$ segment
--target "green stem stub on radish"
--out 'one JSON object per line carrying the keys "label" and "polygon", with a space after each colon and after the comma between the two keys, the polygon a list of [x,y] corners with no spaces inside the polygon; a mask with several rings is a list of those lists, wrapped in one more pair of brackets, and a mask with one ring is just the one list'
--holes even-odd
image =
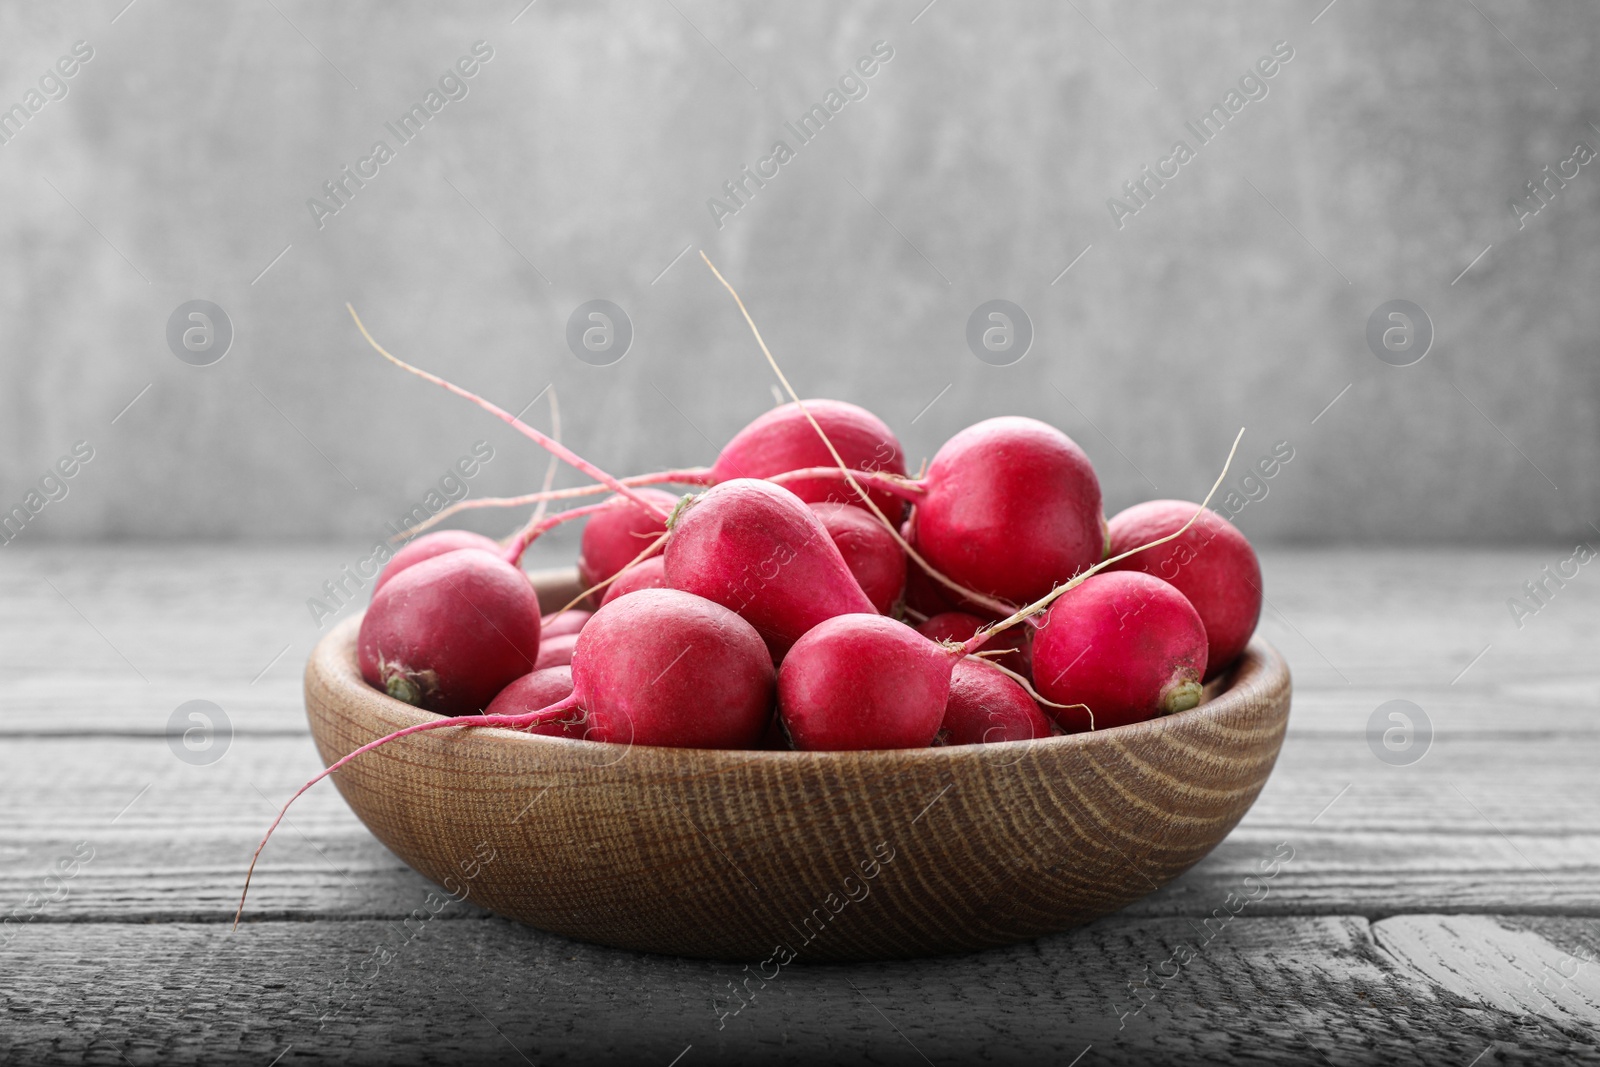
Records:
{"label": "green stem stub on radish", "polygon": [[439,692],[437,673],[431,670],[411,671],[397,664],[380,663],[380,675],[383,680],[385,693],[393,698],[414,706],[422,707],[425,700],[437,699]]}

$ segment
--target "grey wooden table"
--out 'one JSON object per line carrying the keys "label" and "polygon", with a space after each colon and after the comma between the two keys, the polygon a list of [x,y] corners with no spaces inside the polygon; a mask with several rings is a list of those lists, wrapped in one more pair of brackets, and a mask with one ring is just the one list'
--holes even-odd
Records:
{"label": "grey wooden table", "polygon": [[[888,964],[789,968],[734,1014],[726,996],[738,966],[640,955],[566,941],[456,904],[430,912],[430,885],[376,843],[326,784],[305,797],[268,850],[252,891],[251,922],[228,932],[248,855],[278,804],[318,766],[301,707],[299,671],[319,632],[305,604],[351,557],[341,549],[27,548],[11,545],[0,553],[0,912],[0,1058],[8,1063],[333,1062],[628,1062],[686,1067],[713,1062],[1028,1063],[1425,1063],[1600,1062],[1600,809],[1595,768],[1600,749],[1600,572],[1586,567],[1518,626],[1506,602],[1567,551],[1273,552],[1264,557],[1269,603],[1262,632],[1288,656],[1297,684],[1289,735],[1270,784],[1234,834],[1184,878],[1119,914],[1077,931],[982,955]],[[169,721],[194,699],[222,708],[215,733],[169,739]],[[1391,699],[1418,706],[1409,748],[1384,711],[1373,747],[1370,719]],[[1285,858],[1265,897],[1238,908],[1246,876],[1273,855]]]}

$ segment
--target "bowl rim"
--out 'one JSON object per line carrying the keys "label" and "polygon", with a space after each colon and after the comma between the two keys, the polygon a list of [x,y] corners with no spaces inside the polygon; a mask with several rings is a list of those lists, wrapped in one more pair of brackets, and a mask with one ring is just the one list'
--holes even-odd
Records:
{"label": "bowl rim", "polygon": [[[1271,709],[1276,690],[1291,685],[1287,664],[1277,649],[1256,634],[1233,666],[1207,686],[1208,696],[1197,707],[1130,724],[1026,740],[890,749],[825,750],[713,749],[666,746],[626,745],[528,733],[508,727],[465,724],[443,729],[471,729],[477,740],[538,745],[549,743],[581,747],[568,751],[600,754],[639,749],[656,758],[817,761],[852,762],[916,759],[945,760],[1001,751],[1023,753],[1151,738],[1179,726],[1215,723],[1246,708]],[[337,624],[315,644],[306,666],[307,679],[317,673],[352,712],[351,702],[382,714],[393,723],[391,732],[443,717],[406,703],[368,685],[361,674],[357,654],[357,638],[365,608]]]}

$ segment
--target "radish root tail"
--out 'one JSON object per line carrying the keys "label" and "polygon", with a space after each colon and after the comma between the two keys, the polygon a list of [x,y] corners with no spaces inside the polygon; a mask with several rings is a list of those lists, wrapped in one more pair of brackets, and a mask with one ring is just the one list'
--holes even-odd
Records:
{"label": "radish root tail", "polygon": [[346,306],[363,338],[382,356],[403,369],[466,399],[505,422],[545,449],[653,514],[666,518],[659,507],[563,445],[523,422],[518,418],[484,398],[436,375],[408,363],[386,351],[368,332],[352,305],[347,302]]}
{"label": "radish root tail", "polygon": [[269,839],[285,817],[290,806],[314,785],[363,754],[402,737],[435,729],[460,726],[496,726],[523,729],[558,717],[577,705],[575,696],[570,695],[563,700],[544,709],[517,715],[468,715],[431,720],[398,730],[361,746],[315,775],[297,790],[281,808],[252,856],[232,927],[236,931],[241,920],[248,891],[256,864]]}
{"label": "radish root tail", "polygon": [[800,399],[770,351],[740,296],[715,266],[702,249],[699,255],[717,279],[731,295],[752,332],[762,352],[787,393],[820,437],[848,483],[906,553],[924,572],[949,589],[997,614],[1004,615],[1014,612],[1015,606],[960,585],[931,566],[902,536],[895,524],[889,521],[857,479],[857,473],[846,464],[830,439]]}
{"label": "radish root tail", "polygon": [[[560,412],[556,387],[552,384],[548,387],[551,422],[551,438],[559,443],[562,438]],[[549,458],[541,487],[541,494],[549,493],[553,488],[553,484],[559,468],[559,457],[552,454]],[[544,517],[548,506],[548,499],[541,496],[528,525],[534,526]]]}
{"label": "radish root tail", "polygon": [[[490,497],[462,500],[454,503],[427,519],[393,537],[390,541],[402,541],[427,530],[455,514],[469,510],[486,508],[521,507],[547,500],[555,501],[581,498],[611,492],[611,487],[600,483],[582,486],[537,492],[514,497]],[[632,488],[665,484],[709,485],[709,468],[689,468],[620,478],[619,483]]]}
{"label": "radish root tail", "polygon": [[558,613],[571,609],[592,595],[607,588],[621,577],[625,572],[646,559],[651,557],[670,535],[670,531],[658,536],[640,553],[626,564],[615,574],[603,581],[583,591],[556,612]]}

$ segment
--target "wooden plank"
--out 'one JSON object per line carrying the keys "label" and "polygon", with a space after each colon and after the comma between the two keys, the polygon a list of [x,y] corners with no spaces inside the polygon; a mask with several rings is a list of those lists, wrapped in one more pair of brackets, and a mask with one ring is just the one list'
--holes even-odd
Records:
{"label": "wooden plank", "polygon": [[1536,1015],[1556,1021],[1560,1025],[1593,1031],[1600,1023],[1600,967],[1596,967],[1597,947],[1585,936],[1575,943],[1557,944],[1569,930],[1561,925],[1545,923],[1532,927],[1485,915],[1433,916],[1407,915],[1386,919],[1372,926],[1378,945],[1400,963],[1460,997],[1517,1016]]}
{"label": "wooden plank", "polygon": [[[370,1062],[425,1053],[436,1062],[533,1063],[587,1062],[700,1063],[1072,1063],[1233,1063],[1274,1064],[1600,1062],[1600,1037],[1565,1005],[1594,1002],[1596,968],[1583,969],[1544,999],[1495,1002],[1492,988],[1445,975],[1411,949],[1460,935],[1465,917],[1412,916],[1406,932],[1353,917],[1262,918],[1247,911],[1207,929],[1184,919],[1108,920],[1036,943],[967,956],[888,964],[764,967],[641,956],[566,941],[499,921],[257,923],[230,935],[222,924],[43,926],[26,929],[0,957],[6,1024],[0,1028],[0,1054],[10,1063],[75,1058],[138,1064],[256,1060]],[[1600,922],[1566,919],[1529,922],[1475,917],[1471,922],[1525,953],[1496,975],[1505,986],[1545,977],[1544,964],[1600,950]]]}
{"label": "wooden plank", "polygon": [[[304,603],[356,556],[355,550],[335,547],[272,549],[208,546],[182,549],[90,546],[0,552],[0,600],[8,609],[0,618],[0,668],[11,682],[0,696],[0,733],[51,733],[69,719],[78,731],[162,735],[174,708],[190,699],[207,699],[222,706],[239,731],[306,731],[300,679],[311,647],[346,611],[317,624]],[[569,549],[536,546],[525,561],[530,568],[565,565]]]}

